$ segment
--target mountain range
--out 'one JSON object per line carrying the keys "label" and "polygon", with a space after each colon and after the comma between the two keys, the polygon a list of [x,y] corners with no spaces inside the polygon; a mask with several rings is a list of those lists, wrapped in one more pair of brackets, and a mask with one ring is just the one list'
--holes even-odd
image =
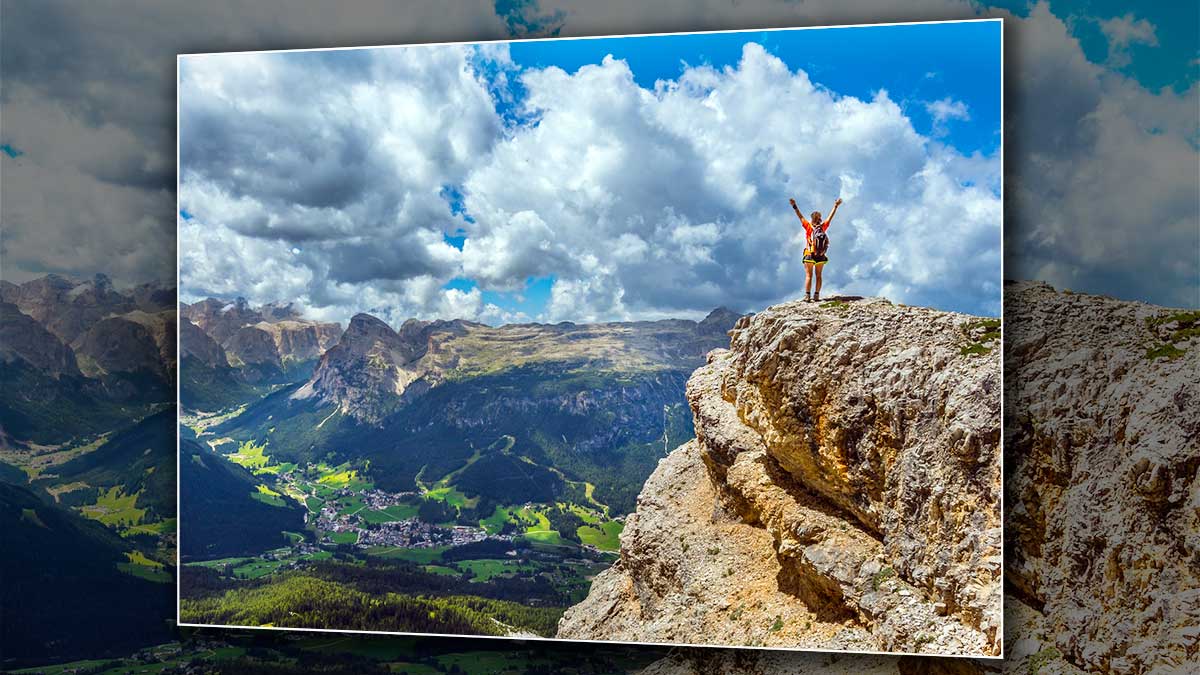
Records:
{"label": "mountain range", "polygon": [[683,393],[685,380],[709,350],[727,343],[726,333],[740,315],[721,307],[702,321],[679,320],[594,324],[513,324],[495,327],[463,320],[407,321],[395,329],[371,314],[356,314],[343,332],[337,325],[306,320],[286,306],[251,307],[243,301],[224,303],[211,299],[181,307],[182,401],[185,411],[205,415],[243,405],[237,414],[208,428],[211,439],[267,444],[274,460],[302,464],[314,461],[370,461],[373,480],[381,488],[397,491],[416,490],[418,480],[435,481],[460,468],[477,452],[507,435],[515,438],[512,454],[594,485],[597,499],[622,513],[630,511],[639,486],[671,444],[692,434]]}
{"label": "mountain range", "polygon": [[19,285],[0,280],[0,357],[5,365],[0,384],[15,394],[0,400],[0,444],[22,441],[53,444],[101,433],[132,419],[136,419],[169,402],[173,397],[175,366],[175,289],[144,285],[120,292],[104,274],[82,281],[51,274]]}

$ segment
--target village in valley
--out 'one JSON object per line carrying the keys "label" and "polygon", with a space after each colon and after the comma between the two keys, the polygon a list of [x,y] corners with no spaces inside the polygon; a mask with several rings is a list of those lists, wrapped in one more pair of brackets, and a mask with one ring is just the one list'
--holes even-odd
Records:
{"label": "village in valley", "polygon": [[[297,505],[304,507],[305,532],[282,532],[279,546],[253,556],[184,561],[185,565],[215,569],[228,579],[252,580],[334,559],[393,560],[417,563],[424,572],[479,583],[507,577],[529,579],[544,575],[559,587],[586,589],[592,576],[613,563],[624,516],[609,517],[608,508],[590,498],[591,491],[580,484],[579,492],[589,495],[587,506],[573,503],[496,505],[486,517],[478,518],[479,498],[466,495],[452,483],[454,472],[430,484],[417,479],[418,490],[390,491],[379,488],[370,478],[370,462],[332,464],[321,461],[301,466],[288,462],[274,462],[266,444],[213,437],[205,432],[204,420],[191,420],[193,430],[216,455],[248,470],[259,482],[251,498],[281,508]],[[476,558],[465,552],[478,551]]]}

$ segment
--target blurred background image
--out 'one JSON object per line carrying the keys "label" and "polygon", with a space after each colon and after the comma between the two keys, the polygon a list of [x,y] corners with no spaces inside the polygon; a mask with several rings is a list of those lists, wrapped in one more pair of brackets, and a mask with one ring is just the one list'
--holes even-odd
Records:
{"label": "blurred background image", "polygon": [[[1200,171],[1198,167],[1197,8],[1183,3],[848,3],[783,2],[616,4],[529,2],[318,5],[141,3],[76,4],[5,1],[0,7],[3,88],[0,92],[0,353],[0,515],[3,519],[0,654],[5,670],[116,672],[141,669],[181,672],[929,672],[939,668],[1016,672],[1189,672],[1197,660],[1197,443],[1196,325],[1200,296]],[[176,330],[175,57],[176,53],[953,19],[1005,17],[1004,252],[1005,287],[1006,659],[1002,665],[887,657],[765,654],[570,645],[509,647],[466,640],[335,637],[174,629],[175,410]],[[930,90],[892,101],[926,137],[951,143],[982,114]],[[986,181],[996,179],[967,161],[959,166]],[[234,266],[211,279],[237,278]]]}

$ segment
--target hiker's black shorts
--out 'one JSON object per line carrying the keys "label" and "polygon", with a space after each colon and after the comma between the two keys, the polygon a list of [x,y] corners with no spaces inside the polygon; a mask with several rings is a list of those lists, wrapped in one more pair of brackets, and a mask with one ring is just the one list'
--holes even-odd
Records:
{"label": "hiker's black shorts", "polygon": [[808,253],[803,257],[803,262],[807,264],[822,265],[829,261],[828,260],[827,256],[813,253]]}

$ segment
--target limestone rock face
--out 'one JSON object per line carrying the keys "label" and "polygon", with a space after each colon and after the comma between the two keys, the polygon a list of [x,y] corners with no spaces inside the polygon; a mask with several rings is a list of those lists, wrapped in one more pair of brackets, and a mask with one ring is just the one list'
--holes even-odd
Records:
{"label": "limestone rock face", "polygon": [[[1001,615],[1000,416],[1001,385],[999,349],[983,355],[970,353],[973,327],[983,321],[965,315],[894,305],[882,299],[818,305],[793,303],[768,309],[733,332],[729,355],[714,357],[709,369],[721,384],[705,388],[705,375],[698,374],[688,397],[698,416],[719,418],[723,400],[735,406],[738,419],[760,437],[766,454],[799,483],[855,517],[868,532],[883,539],[884,556],[897,573],[946,606],[946,612],[987,633],[994,645]],[[714,437],[709,444],[715,462],[748,448]],[[697,424],[697,434],[704,440],[711,427]]]}
{"label": "limestone rock face", "polygon": [[0,362],[6,365],[18,361],[23,361],[56,380],[62,376],[80,376],[75,356],[71,349],[32,318],[20,311],[16,305],[6,301],[0,301]]}
{"label": "limestone rock face", "polygon": [[209,368],[227,368],[229,364],[224,350],[221,345],[188,319],[182,318],[179,324],[179,344],[181,352],[181,358],[193,358]]}
{"label": "limestone rock face", "polygon": [[[149,331],[155,342],[162,368],[167,377],[173,380],[176,368],[176,323],[177,313],[174,307],[174,289],[169,289],[165,291],[159,290],[153,292],[151,298],[141,300],[148,305],[154,302],[153,298],[165,293],[170,293],[172,302],[169,308],[152,312],[138,309],[119,316],[120,318],[140,324]],[[144,287],[137,287],[145,292]]]}
{"label": "limestone rock face", "polygon": [[106,317],[131,311],[136,308],[133,300],[117,291],[106,275],[98,274],[92,279],[80,281],[52,274],[17,285],[8,284],[4,293],[6,301],[16,304],[21,312],[31,317],[56,336],[65,344],[71,344],[93,324]]}
{"label": "limestone rock face", "polygon": [[1007,423],[1008,584],[1041,608],[1052,643],[1069,660],[1088,670],[1119,673],[1196,672],[1200,659],[1200,374],[1200,312],[1056,291],[1045,284],[1023,283],[1006,288],[1007,340],[1006,403],[1012,415]]}
{"label": "limestone rock face", "polygon": [[846,656],[833,660],[824,655],[682,650],[644,670],[647,675],[742,672],[767,674],[864,672],[1071,675],[1082,673],[1193,673],[1200,662],[1200,476],[1200,398],[1196,375],[1200,368],[1200,310],[1168,308],[1058,291],[1041,282],[1005,285],[1006,370],[1006,575],[1011,593],[1005,603],[1004,662],[906,657]]}
{"label": "limestone rock face", "polygon": [[779,582],[786,573],[775,551],[771,532],[743,521],[724,505],[703,461],[701,445],[692,440],[663,459],[639,496],[637,512],[626,519],[619,562],[596,577],[587,600],[568,610],[559,625],[559,638],[824,648],[855,650],[880,650],[882,645],[866,630],[843,620],[841,614],[807,606]]}
{"label": "limestone rock face", "polygon": [[137,309],[152,314],[168,310],[173,313],[177,306],[176,288],[154,283],[145,283],[134,287],[130,293]]}
{"label": "limestone rock face", "polygon": [[151,373],[164,379],[168,377],[154,335],[144,324],[118,316],[100,320],[94,324],[78,338],[72,346],[80,362],[81,369],[90,376],[96,377],[109,373]]}
{"label": "limestone rock face", "polygon": [[1005,605],[1006,625],[1004,660],[951,659],[936,657],[865,654],[840,655],[808,652],[770,652],[766,651],[679,649],[643,669],[639,675],[992,675],[1000,673],[1020,675],[1081,675],[1085,672],[1065,661],[1046,631],[1044,616],[1019,599],[1009,596]]}
{"label": "limestone rock face", "polygon": [[226,353],[231,365],[240,366],[280,366],[281,360],[273,336],[267,331],[254,326],[243,326],[235,331],[224,343]]}
{"label": "limestone rock face", "polygon": [[[303,319],[291,305],[270,304],[253,308],[243,297],[229,303],[209,298],[190,305],[182,304],[179,312],[223,347],[234,364],[271,365],[278,368],[291,364],[315,361],[329,348],[337,343],[342,333],[340,324]],[[270,338],[275,346],[268,348],[263,333]]]}
{"label": "limestone rock face", "polygon": [[428,351],[428,334],[421,330],[422,322],[408,321],[398,332],[376,317],[361,313],[354,316],[337,344],[324,353],[311,379],[291,396],[297,399],[316,397],[323,401],[337,404],[342,412],[367,423],[376,423],[395,406],[413,385],[417,385],[410,393],[421,393],[432,385],[422,377],[435,375],[428,364],[421,361]]}
{"label": "limestone rock face", "polygon": [[[622,536],[621,561],[596,579],[588,598],[563,616],[560,637],[808,647],[953,654],[998,654],[1001,640],[1000,419],[1000,364],[996,326],[967,315],[896,306],[884,300],[849,298],[821,304],[789,303],[737,322],[729,350],[716,350],[688,382],[697,440],[674,451],[647,483]],[[668,539],[692,537],[700,551]],[[739,545],[703,544],[727,539]]]}
{"label": "limestone rock face", "polygon": [[263,319],[262,314],[251,307],[244,298],[238,298],[232,302],[225,302],[211,297],[190,305],[182,303],[179,310],[182,317],[189,320],[223,346],[238,329],[244,326],[256,323]]}
{"label": "limestone rock face", "polygon": [[264,321],[254,324],[253,328],[269,333],[275,344],[275,349],[281,360],[299,362],[316,360],[328,349],[337,343],[342,332],[339,324],[289,319],[272,322]]}

